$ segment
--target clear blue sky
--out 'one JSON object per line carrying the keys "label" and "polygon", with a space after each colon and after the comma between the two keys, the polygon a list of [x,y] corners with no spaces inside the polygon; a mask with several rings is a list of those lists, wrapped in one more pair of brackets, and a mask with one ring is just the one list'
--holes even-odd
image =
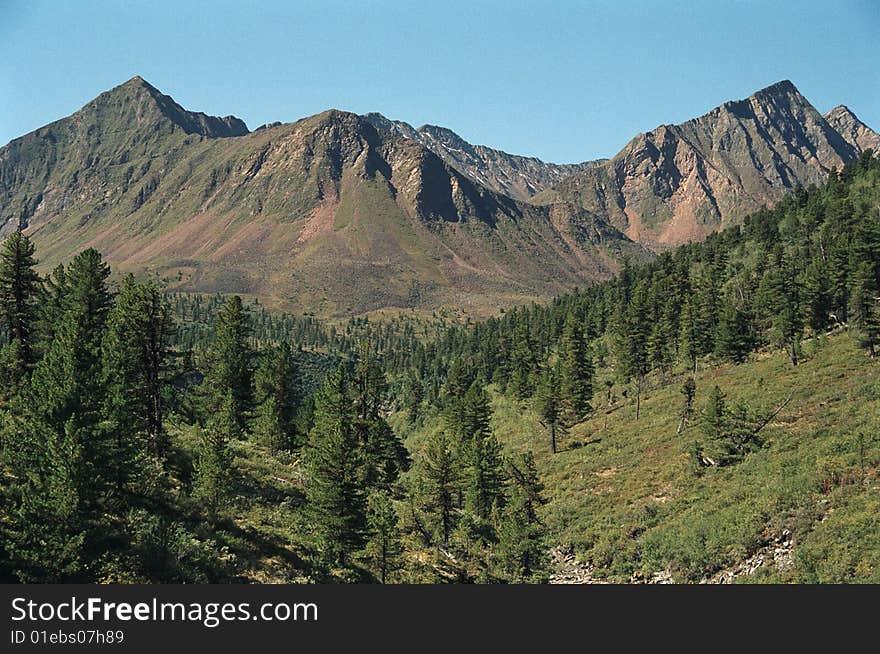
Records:
{"label": "clear blue sky", "polygon": [[318,2],[244,1],[0,0],[0,144],[71,113],[101,92],[139,74],[189,109],[242,117],[251,128],[276,120],[291,121],[333,107],[363,113],[371,110],[418,125],[432,123],[450,127],[471,141],[560,163],[613,155],[636,133],[697,116],[728,99],[741,98],[777,80],[790,78],[821,112],[843,102],[873,128],[880,130],[880,13],[879,0],[829,1],[556,2],[489,0]]}

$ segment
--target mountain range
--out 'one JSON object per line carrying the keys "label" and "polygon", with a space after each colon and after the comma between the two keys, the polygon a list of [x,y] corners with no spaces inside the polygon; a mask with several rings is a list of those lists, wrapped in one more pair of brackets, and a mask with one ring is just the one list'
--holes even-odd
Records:
{"label": "mountain range", "polygon": [[535,198],[538,203],[570,202],[606,219],[633,239],[656,248],[704,238],[708,234],[741,220],[746,214],[777,201],[797,185],[819,184],[833,168],[840,169],[867,148],[876,148],[880,138],[843,105],[822,116],[788,80],[768,87],[743,100],[727,102],[702,116],[678,125],[662,125],[648,133],[636,136],[609,162],[571,176]]}
{"label": "mountain range", "polygon": [[84,247],[97,247],[116,268],[161,277],[169,288],[191,292],[234,292],[256,296],[281,307],[330,315],[355,314],[388,307],[454,307],[473,313],[492,313],[506,306],[539,299],[615,274],[623,257],[642,261],[665,247],[702,237],[779,198],[795,186],[820,182],[831,170],[880,145],[880,137],[842,105],[822,116],[787,80],[680,125],[665,125],[636,137],[612,159],[560,165],[470,144],[446,128],[426,126],[419,128],[375,114],[358,115],[333,109],[293,123],[274,123],[250,132],[241,119],[190,112],[137,76],[103,94],[73,114],[0,147],[0,234],[22,228],[35,239],[43,268],[50,268]]}

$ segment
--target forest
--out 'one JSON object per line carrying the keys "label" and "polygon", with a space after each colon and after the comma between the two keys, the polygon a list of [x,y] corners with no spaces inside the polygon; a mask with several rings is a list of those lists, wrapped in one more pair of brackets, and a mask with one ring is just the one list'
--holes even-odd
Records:
{"label": "forest", "polygon": [[[744,366],[767,353],[782,353],[791,369],[811,358],[811,342],[850,333],[873,368],[880,343],[880,161],[869,150],[818,187],[797,188],[773,208],[761,210],[701,242],[683,245],[639,266],[625,261],[616,278],[479,322],[444,313],[427,316],[404,312],[384,319],[354,318],[343,324],[275,312],[236,296],[199,296],[165,292],[160,283],[113,273],[98,251],[88,249],[44,276],[37,272],[39,255],[27,235],[16,231],[2,243],[0,267],[0,579],[25,582],[375,582],[542,583],[552,578],[551,549],[564,543],[546,517],[549,489],[535,458],[558,455],[586,420],[620,421],[618,406],[638,426],[645,396],[672,387],[680,402],[671,408],[693,478],[737,465],[766,451],[766,429],[788,401],[760,407],[730,398],[699,374],[719,366]],[[499,397],[535,419],[527,447],[511,447],[492,415]],[[874,423],[861,447],[876,451]],[[860,462],[874,470],[878,463],[872,453]]]}

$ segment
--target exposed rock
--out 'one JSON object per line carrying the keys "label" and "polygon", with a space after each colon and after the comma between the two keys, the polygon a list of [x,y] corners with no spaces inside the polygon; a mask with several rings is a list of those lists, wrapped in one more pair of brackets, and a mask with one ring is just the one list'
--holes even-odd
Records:
{"label": "exposed rock", "polygon": [[189,112],[138,77],[96,98],[74,114],[0,147],[0,235],[21,226],[34,238],[44,269],[68,259],[84,244],[98,248],[116,269],[167,275],[169,287],[186,292],[249,293],[279,308],[314,311],[323,315],[350,315],[387,307],[456,308],[478,314],[555,295],[614,274],[621,256],[644,260],[652,255],[614,228],[576,206],[537,207],[494,192],[462,174],[421,143],[380,131],[358,115],[333,109],[291,124],[271,126],[248,133],[242,122]]}
{"label": "exposed rock", "polygon": [[425,125],[417,129],[402,121],[391,120],[378,113],[368,113],[363,116],[378,129],[416,141],[427,147],[436,154],[446,163],[480,185],[518,200],[525,201],[570,175],[587,169],[606,161],[600,160],[571,164],[546,163],[537,158],[514,155],[482,145],[474,145],[466,141],[453,131],[446,128],[432,125]]}
{"label": "exposed rock", "polygon": [[843,136],[802,96],[790,81],[782,81],[758,92],[744,100],[728,102],[700,117],[678,125],[663,125],[646,134],[640,134],[609,162],[571,176],[535,198],[537,203],[573,202],[603,217],[634,239],[660,249],[671,245],[704,238],[708,234],[732,224],[765,205],[772,205],[797,184],[821,183],[833,167],[839,168],[856,158],[873,133],[836,109],[831,117],[834,124],[847,133]]}
{"label": "exposed rock", "polygon": [[791,570],[795,565],[792,557],[793,543],[791,532],[786,529],[779,536],[760,548],[752,555],[743,561],[716,573],[700,582],[704,584],[728,584],[735,583],[741,578],[746,578],[754,575],[763,568],[770,568],[778,572],[785,572]]}
{"label": "exposed rock", "polygon": [[851,145],[859,152],[871,149],[875,154],[880,153],[880,135],[862,122],[858,118],[846,105],[840,105],[823,115],[827,122]]}

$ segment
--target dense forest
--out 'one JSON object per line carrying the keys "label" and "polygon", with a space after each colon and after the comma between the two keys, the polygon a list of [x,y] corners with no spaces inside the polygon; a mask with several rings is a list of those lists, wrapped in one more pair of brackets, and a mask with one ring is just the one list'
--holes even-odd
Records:
{"label": "dense forest", "polygon": [[[804,344],[842,330],[856,335],[864,355],[873,359],[880,344],[880,161],[867,152],[819,187],[798,188],[773,208],[760,211],[700,243],[684,245],[638,267],[625,262],[617,278],[480,322],[401,314],[388,319],[329,324],[310,316],[280,315],[233,297],[166,294],[157,284],[114,275],[96,250],[87,250],[43,278],[36,271],[38,254],[25,234],[9,235],[0,252],[0,455],[0,576],[8,580],[157,582],[248,581],[242,551],[257,552],[291,581],[542,582],[550,576],[549,550],[558,542],[542,517],[546,494],[532,450],[557,454],[574,428],[595,415],[617,421],[611,408],[631,404],[638,423],[645,394],[672,385],[679,391],[678,430],[694,475],[735,466],[764,447],[764,428],[784,406],[757,407],[730,401],[718,387],[698,390],[698,372],[719,365],[740,365],[766,352],[783,352],[793,368],[810,356]],[[539,419],[527,448],[506,448],[493,425],[492,401],[500,395]],[[268,542],[240,517],[258,515],[283,528],[284,538]]]}

